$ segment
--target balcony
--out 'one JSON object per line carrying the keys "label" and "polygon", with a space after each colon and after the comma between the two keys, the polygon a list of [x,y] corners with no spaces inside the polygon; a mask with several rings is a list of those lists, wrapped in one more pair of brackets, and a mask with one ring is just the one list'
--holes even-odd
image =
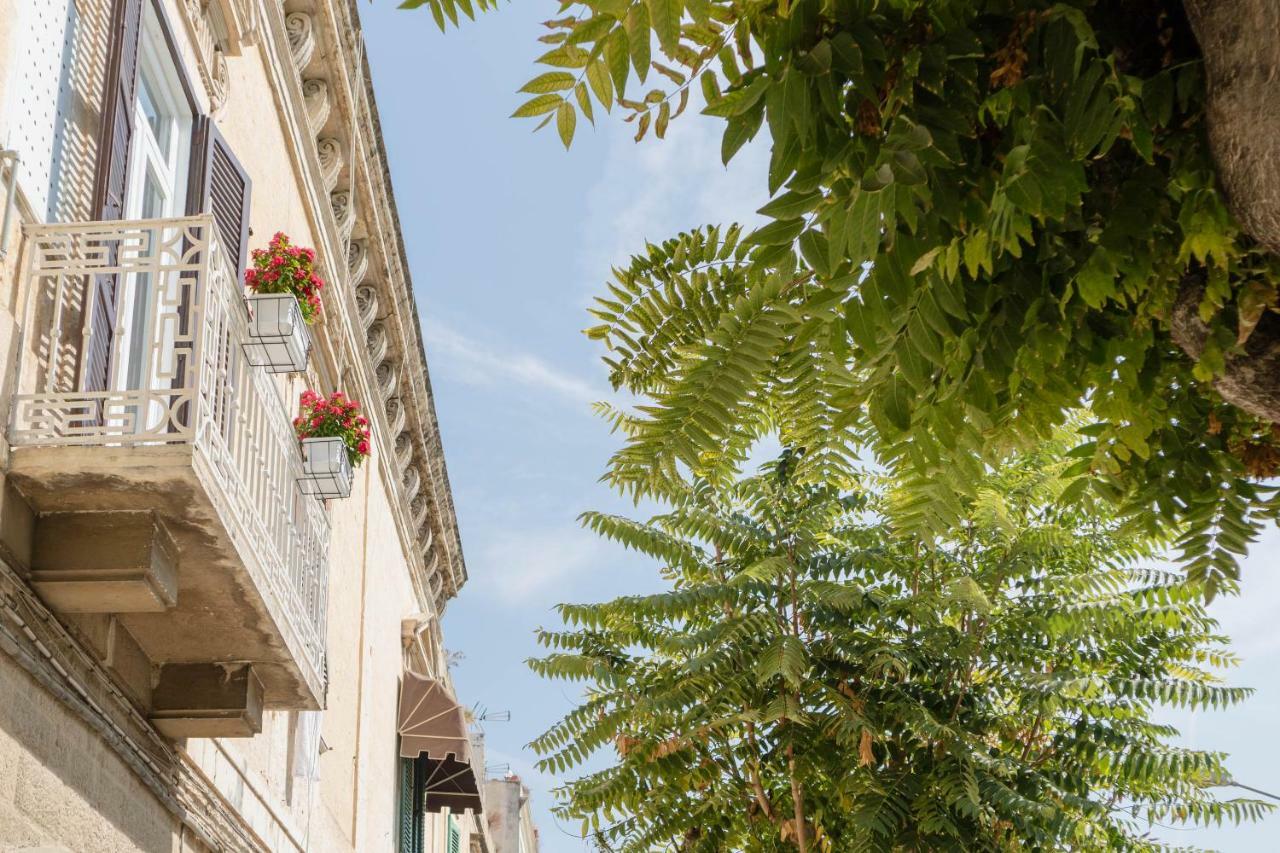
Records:
{"label": "balcony", "polygon": [[302,461],[278,380],[248,363],[244,354],[248,320],[240,283],[219,243],[211,216],[178,219],[34,226],[26,229],[25,310],[9,436],[12,452],[8,479],[31,509],[30,583],[54,610],[66,614],[111,614],[160,674],[144,699],[158,728],[175,737],[254,733],[262,706],[318,710],[324,696],[328,526],[323,504],[298,490]]}

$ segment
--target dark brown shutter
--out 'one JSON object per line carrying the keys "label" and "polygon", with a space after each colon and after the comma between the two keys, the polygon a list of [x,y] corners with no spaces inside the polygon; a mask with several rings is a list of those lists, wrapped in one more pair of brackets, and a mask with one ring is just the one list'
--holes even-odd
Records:
{"label": "dark brown shutter", "polygon": [[237,276],[242,276],[245,268],[249,235],[249,212],[251,193],[251,180],[211,118],[203,116],[196,119],[193,140],[192,168],[189,183],[188,209],[190,213],[213,213],[220,240],[235,264]]}
{"label": "dark brown shutter", "polygon": [[[113,4],[105,83],[103,118],[100,134],[95,191],[95,210],[98,218],[105,220],[121,219],[124,211],[130,150],[133,130],[134,101],[138,74],[138,56],[143,0],[116,0]],[[106,390],[110,357],[113,339],[118,283],[116,275],[98,275],[94,279],[90,340],[83,357],[81,381],[84,390]]]}

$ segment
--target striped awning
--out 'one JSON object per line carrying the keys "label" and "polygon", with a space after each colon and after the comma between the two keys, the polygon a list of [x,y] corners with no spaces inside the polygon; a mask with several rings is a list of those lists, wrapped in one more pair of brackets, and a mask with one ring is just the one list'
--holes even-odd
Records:
{"label": "striped awning", "polygon": [[464,711],[441,681],[406,670],[403,676],[399,709],[400,756],[414,760],[415,782],[421,792],[420,809],[435,813],[446,807],[457,812],[467,808],[479,812],[481,807],[478,783],[471,761],[471,746]]}
{"label": "striped awning", "polygon": [[451,756],[456,762],[470,763],[470,743],[464,711],[440,680],[426,677],[406,670],[403,675],[399,711],[398,730],[401,737],[400,756],[413,759],[421,754],[440,761]]}

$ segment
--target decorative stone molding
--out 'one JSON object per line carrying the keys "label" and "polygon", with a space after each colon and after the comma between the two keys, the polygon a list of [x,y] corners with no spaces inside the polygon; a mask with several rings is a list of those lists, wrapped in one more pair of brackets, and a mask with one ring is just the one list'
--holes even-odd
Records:
{"label": "decorative stone molding", "polygon": [[430,589],[432,595],[438,599],[443,591],[443,580],[438,572],[432,572],[429,577],[428,582]]}
{"label": "decorative stone molding", "polygon": [[[371,363],[380,363],[386,356],[389,344],[385,323],[378,321],[370,325],[366,334],[367,353]],[[397,434],[400,429],[393,429],[391,434]]]}
{"label": "decorative stone molding", "polygon": [[222,9],[216,12],[212,4],[215,0],[185,0],[182,7],[188,31],[194,43],[199,75],[209,97],[211,112],[217,112],[226,102],[229,96],[230,85],[225,53],[233,49],[234,38],[228,31],[226,10]]}
{"label": "decorative stone molding", "polygon": [[418,539],[424,552],[430,550],[434,542],[434,531],[431,526],[429,518],[419,524],[418,533]]}
{"label": "decorative stone molding", "polygon": [[394,442],[394,453],[399,467],[402,468],[408,465],[412,458],[413,454],[413,445],[412,438],[408,432],[401,432],[397,436]]}
{"label": "decorative stone molding", "polygon": [[369,254],[367,240],[352,240],[348,246],[348,256],[347,261],[348,281],[357,286],[363,281],[369,266]]}
{"label": "decorative stone molding", "polygon": [[402,486],[405,499],[411,504],[412,501],[417,495],[422,483],[420,471],[417,467],[412,465],[406,468],[402,476]]}
{"label": "decorative stone molding", "polygon": [[354,194],[349,190],[343,190],[332,193],[330,197],[332,210],[344,245],[349,241],[355,223],[356,215]]}
{"label": "decorative stone molding", "polygon": [[390,428],[390,432],[395,433],[399,433],[404,427],[406,419],[406,411],[400,398],[394,395],[385,402],[385,411]]}
{"label": "decorative stone molding", "polygon": [[302,86],[303,97],[310,127],[312,133],[318,133],[327,120],[331,108],[329,88],[325,80],[317,78],[312,78],[303,81]]}
{"label": "decorative stone molding", "polygon": [[383,360],[376,369],[375,376],[382,396],[384,400],[394,394],[398,385],[398,365],[391,360]]}
{"label": "decorative stone molding", "polygon": [[415,528],[421,529],[426,520],[429,509],[429,503],[424,495],[419,494],[410,501],[410,510]]}
{"label": "decorative stone molding", "polygon": [[321,167],[322,175],[327,190],[332,191],[336,186],[340,172],[345,162],[345,157],[341,141],[333,137],[325,137],[317,140],[317,152]]}
{"label": "decorative stone molding", "polygon": [[358,313],[363,326],[367,329],[375,322],[379,304],[377,290],[373,284],[365,284],[356,288],[355,295]]}
{"label": "decorative stone molding", "polygon": [[314,53],[316,45],[315,32],[311,15],[303,12],[294,12],[287,15],[285,19],[285,26],[294,67],[301,73],[308,65]]}

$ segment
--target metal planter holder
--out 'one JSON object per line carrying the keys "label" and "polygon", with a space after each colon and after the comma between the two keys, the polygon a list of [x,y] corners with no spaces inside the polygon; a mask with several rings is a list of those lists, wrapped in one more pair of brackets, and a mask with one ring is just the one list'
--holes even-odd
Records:
{"label": "metal planter holder", "polygon": [[301,443],[303,456],[303,474],[298,484],[301,491],[318,499],[348,498],[352,491],[353,471],[345,441],[339,437],[304,438]]}
{"label": "metal planter holder", "polygon": [[311,342],[308,330],[296,297],[288,292],[267,294],[253,294],[245,297],[250,319],[248,329],[249,340],[244,344],[245,355],[250,364],[266,368],[271,373],[301,372],[306,369]]}

